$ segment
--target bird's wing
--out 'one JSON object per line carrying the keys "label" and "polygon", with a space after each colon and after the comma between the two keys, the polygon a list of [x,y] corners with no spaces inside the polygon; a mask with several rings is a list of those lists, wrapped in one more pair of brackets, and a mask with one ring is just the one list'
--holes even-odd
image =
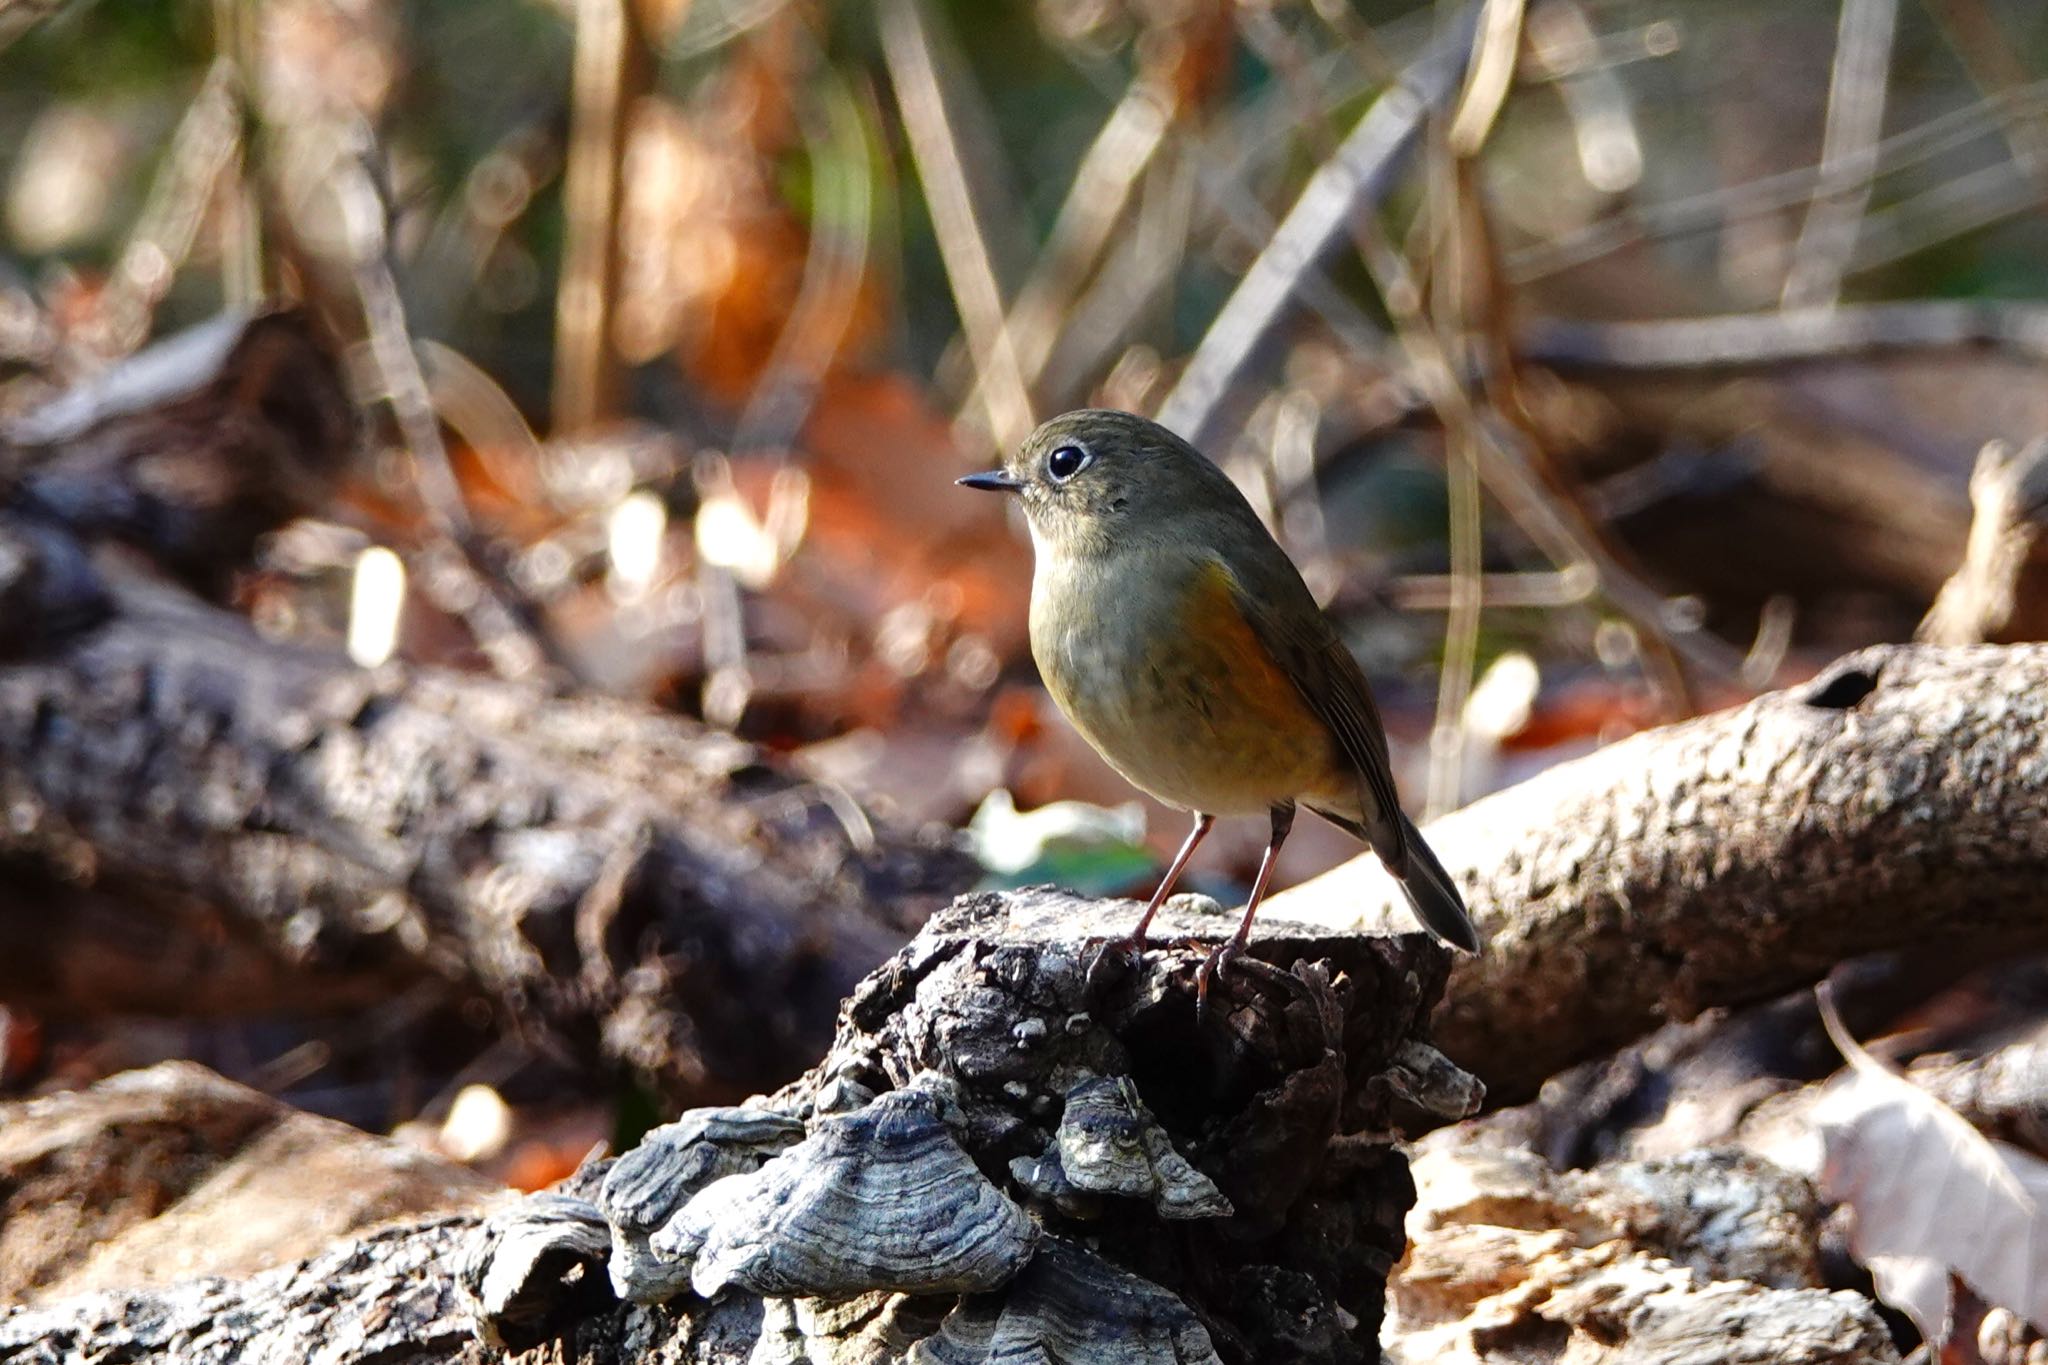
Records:
{"label": "bird's wing", "polygon": [[1246,563],[1225,567],[1241,615],[1308,706],[1336,740],[1340,751],[1359,776],[1372,808],[1361,811],[1372,848],[1397,876],[1406,868],[1407,840],[1382,722],[1362,671],[1320,609],[1294,567],[1275,544],[1271,556],[1251,556]]}

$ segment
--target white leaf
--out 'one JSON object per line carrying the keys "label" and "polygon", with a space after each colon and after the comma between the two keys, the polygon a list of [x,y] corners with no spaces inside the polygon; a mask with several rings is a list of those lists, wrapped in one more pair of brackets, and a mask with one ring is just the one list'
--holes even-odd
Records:
{"label": "white leaf", "polygon": [[1826,1149],[1820,1185],[1825,1195],[1849,1206],[1855,1217],[1850,1249],[1872,1272],[1879,1295],[1911,1317],[1930,1343],[1944,1342],[1952,1325],[1950,1274],[1960,1277],[1984,1301],[2022,1315],[2041,1331],[2048,1326],[2048,1162],[1981,1134],[1954,1110],[1884,1067],[1848,1035],[1824,985],[1817,990],[1824,1024],[1851,1066],[1829,1083],[1814,1116]]}

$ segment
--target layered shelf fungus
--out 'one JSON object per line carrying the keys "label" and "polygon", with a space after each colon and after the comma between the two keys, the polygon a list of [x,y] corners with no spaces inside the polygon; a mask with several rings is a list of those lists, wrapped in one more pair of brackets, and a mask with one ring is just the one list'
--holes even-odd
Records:
{"label": "layered shelf fungus", "polygon": [[690,1111],[677,1121],[649,1131],[639,1145],[612,1164],[603,1179],[597,1203],[613,1232],[610,1271],[613,1287],[621,1299],[644,1303],[662,1302],[690,1286],[691,1262],[662,1256],[649,1247],[650,1239],[680,1213],[691,1197],[719,1179],[755,1171],[772,1156],[804,1139],[802,1121],[768,1109],[744,1107],[713,1107]]}
{"label": "layered shelf fungus", "polygon": [[1020,1187],[1047,1200],[1069,1217],[1092,1218],[1102,1216],[1105,1194],[1149,1201],[1160,1217],[1182,1219],[1228,1217],[1233,1210],[1216,1185],[1175,1150],[1168,1135],[1151,1119],[1131,1079],[1092,1077],[1069,1089],[1053,1145],[1039,1158],[1019,1157],[1011,1161],[1011,1172]]}
{"label": "layered shelf fungus", "polygon": [[[581,1359],[579,1341],[633,1342],[649,1360],[850,1365],[854,1362],[1346,1362],[1375,1361],[1386,1273],[1400,1254],[1413,1187],[1394,1136],[1402,1112],[1470,1107],[1477,1090],[1428,1047],[1427,1020],[1447,973],[1444,953],[1420,935],[1376,937],[1266,922],[1198,1014],[1193,985],[1200,949],[1163,948],[1104,967],[1101,942],[1128,929],[1128,903],[1085,901],[1046,888],[962,897],[863,984],[845,1004],[831,1052],[797,1083],[742,1107],[692,1111],[580,1183],[611,1230],[607,1267],[620,1301],[561,1335],[560,1359]],[[493,1281],[490,1247],[516,1245],[526,1267],[569,1266],[562,1293],[588,1312],[589,1206],[555,1193],[487,1219],[466,1275],[472,1285]],[[1215,939],[1230,921],[1175,903],[1165,933]],[[532,1249],[534,1221],[556,1217],[566,1244],[554,1262]],[[536,1312],[535,1270],[522,1270],[516,1297],[524,1325],[563,1318]],[[473,1287],[482,1329],[506,1336]]]}
{"label": "layered shelf fungus", "polygon": [[880,1290],[919,1294],[979,1292],[1007,1284],[1030,1259],[1039,1230],[1027,1214],[986,1179],[939,1118],[942,1102],[929,1090],[913,1088],[889,1092],[854,1114],[823,1118],[805,1140],[749,1174],[727,1177],[706,1188],[651,1240],[655,1254],[692,1263],[691,1284],[706,1299],[733,1285],[767,1297],[845,1299]]}

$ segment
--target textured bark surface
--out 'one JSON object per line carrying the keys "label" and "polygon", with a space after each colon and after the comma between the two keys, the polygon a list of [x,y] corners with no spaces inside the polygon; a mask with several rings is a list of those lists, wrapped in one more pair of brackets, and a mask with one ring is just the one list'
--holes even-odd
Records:
{"label": "textured bark surface", "polygon": [[144,550],[163,566],[204,591],[218,590],[247,560],[257,536],[293,517],[324,509],[356,449],[357,419],[337,362],[300,313],[275,312],[253,316],[227,314],[159,343],[0,427],[0,491],[9,507],[61,524],[82,537],[114,537]]}
{"label": "textured bark surface", "polygon": [[2010,633],[2020,602],[2038,598],[2041,576],[2033,556],[2044,513],[2048,513],[2048,441],[2036,440],[2017,448],[2001,440],[1988,443],[1980,452],[1970,482],[1972,521],[1961,564],[1945,583],[1916,632],[1916,638],[1930,644],[1967,644],[2028,638]]}
{"label": "textured bark surface", "polygon": [[[521,1310],[487,1317],[488,1328],[531,1362],[829,1362],[901,1358],[916,1341],[936,1359],[989,1328],[1053,1332],[1088,1361],[1204,1359],[1181,1348],[1206,1338],[1225,1362],[1360,1361],[1374,1359],[1384,1273],[1399,1255],[1412,1184],[1390,1131],[1400,1095],[1417,1090],[1427,1013],[1443,981],[1444,953],[1420,935],[1382,939],[1263,920],[1250,955],[1218,982],[1205,1015],[1195,1010],[1196,949],[1157,950],[1135,964],[1101,961],[1092,937],[1126,931],[1133,906],[1028,891],[963,898],[853,992],[825,1060],[767,1104],[817,1130],[856,1119],[896,1093],[936,1084],[947,1097],[946,1131],[1005,1200],[1035,1206],[1034,1253],[1014,1281],[978,1295],[907,1294],[884,1287],[839,1302],[761,1297],[739,1286],[707,1302],[685,1289],[664,1305],[632,1306],[613,1300],[600,1263],[609,1236],[591,1206],[561,1195],[536,1197],[478,1226],[464,1216],[390,1228],[286,1270],[142,1293],[96,1294],[0,1313],[0,1362],[45,1362],[77,1358],[437,1361],[503,1359],[455,1309],[458,1265],[472,1295]],[[1127,1077],[1172,1146],[1219,1186],[1235,1215],[1164,1218],[1143,1198],[1065,1193],[1056,1207],[1021,1174],[1044,1163],[1076,1087]],[[1167,932],[1227,933],[1229,918],[1174,907]],[[1123,1296],[1073,1292],[1082,1270],[1105,1277]],[[592,1196],[603,1169],[574,1180],[570,1193]],[[762,1227],[757,1236],[771,1250],[790,1229]]]}
{"label": "textured bark surface", "polygon": [[1467,1365],[1512,1359],[1519,1365],[1626,1365],[1879,1365],[1899,1359],[1884,1325],[1869,1299],[1822,1288],[1815,1253],[1821,1207],[1806,1180],[1746,1154],[1702,1151],[1674,1161],[1622,1162],[1587,1171],[1555,1172],[1530,1152],[1465,1149],[1442,1145],[1417,1159],[1418,1205],[1408,1220],[1412,1244],[1391,1282],[1389,1360],[1410,1365]]}
{"label": "textured bark surface", "polygon": [[[263,640],[237,618],[169,595],[127,591],[111,616],[0,670],[0,869],[7,869],[4,920],[31,923],[80,894],[174,927],[210,905],[238,927],[222,953],[253,973],[258,949],[298,969],[350,980],[436,973],[483,989],[520,1012],[670,1085],[700,1094],[755,1090],[797,1073],[827,1041],[838,1002],[970,868],[949,849],[839,818],[834,803],[732,739],[641,709],[427,670],[362,671],[333,654]],[[0,959],[0,992],[68,1012],[149,1005],[169,983],[137,972],[128,990],[59,998],[64,978],[37,977],[46,955]]]}
{"label": "textured bark surface", "polygon": [[[1845,657],[1812,682],[1706,718],[1636,735],[1432,823],[1428,839],[1463,886],[1487,944],[1481,956],[1459,960],[1434,1026],[1440,1048],[1488,1084],[1490,1104],[1515,1103],[1560,1069],[1710,1006],[1758,1001],[1820,978],[1846,957],[1933,945],[1994,960],[2017,947],[2048,944],[2048,646],[1876,647]],[[1363,858],[1272,899],[1273,913],[1330,923],[1384,915],[1397,901],[1375,862]]]}
{"label": "textured bark surface", "polygon": [[204,1275],[244,1276],[326,1252],[338,1239],[394,1218],[480,1207],[503,1194],[494,1181],[412,1146],[300,1112],[191,1063],[173,1062],[109,1079],[86,1090],[0,1105],[0,1303],[73,1297],[94,1290],[138,1291]]}
{"label": "textured bark surface", "polygon": [[[10,1365],[73,1365],[80,1361],[217,1362],[375,1362],[386,1365],[492,1359],[479,1350],[456,1282],[450,1271],[475,1220],[458,1214],[420,1225],[395,1225],[297,1265],[246,1279],[199,1279],[160,1290],[91,1294],[38,1307],[0,1310],[0,1360]],[[618,1353],[605,1359],[624,1362],[634,1357]]]}
{"label": "textured bark surface", "polygon": [[522,1017],[698,1098],[776,1085],[815,1058],[845,992],[974,871],[964,855],[871,823],[841,796],[818,792],[732,739],[643,709],[424,670],[361,671],[335,653],[263,640],[244,621],[113,565],[94,547],[119,539],[193,586],[216,590],[241,568],[257,535],[325,503],[354,451],[355,419],[336,363],[297,314],[222,317],[164,342],[0,428],[0,958],[0,996],[53,1016],[118,1010],[184,1014],[362,1006],[425,976],[491,995]]}

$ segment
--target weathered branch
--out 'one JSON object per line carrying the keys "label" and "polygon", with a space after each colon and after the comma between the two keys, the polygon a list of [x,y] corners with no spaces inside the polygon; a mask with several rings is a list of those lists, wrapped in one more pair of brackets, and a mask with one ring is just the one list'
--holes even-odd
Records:
{"label": "weathered branch", "polygon": [[2016,449],[2004,441],[1989,442],[1980,452],[1970,482],[1973,515],[1962,563],[1944,585],[1916,633],[1926,643],[1954,645],[1998,640],[2012,624],[2016,605],[2044,519],[2048,519],[2048,440],[2036,440]]}
{"label": "weathered branch", "polygon": [[1697,1152],[1676,1160],[1620,1162],[1585,1171],[1553,1171],[1533,1152],[1455,1147],[1445,1142],[1417,1158],[1418,1206],[1409,1221],[1412,1243],[1390,1285],[1390,1357],[1410,1365],[1472,1365],[1504,1358],[1503,1343],[1514,1342],[1513,1359],[1533,1364],[1624,1365],[1628,1362],[1714,1361],[1719,1365],[1878,1365],[1899,1359],[1885,1326],[1868,1298],[1824,1289],[1815,1248],[1821,1207],[1808,1181],[1750,1155],[1729,1151]]}
{"label": "weathered branch", "polygon": [[[476,1222],[472,1216],[453,1215],[421,1225],[395,1225],[362,1240],[345,1242],[315,1259],[243,1280],[198,1279],[157,1291],[107,1292],[58,1301],[48,1306],[0,1310],[0,1359],[10,1365],[70,1365],[81,1360],[188,1362],[229,1360],[377,1361],[384,1365],[425,1365],[474,1359],[474,1335],[456,1283],[447,1271]],[[578,1360],[624,1361],[633,1357],[617,1353]]]}
{"label": "weathered branch", "polygon": [[817,1054],[842,995],[895,945],[927,906],[971,875],[962,855],[882,829],[844,824],[831,802],[768,765],[750,745],[617,702],[563,700],[534,689],[427,670],[362,671],[328,652],[262,640],[239,619],[161,590],[107,589],[113,615],[89,629],[31,631],[27,657],[0,670],[0,866],[14,865],[0,898],[0,919],[23,923],[48,913],[18,869],[100,893],[171,925],[191,920],[193,901],[218,908],[261,946],[300,968],[350,976],[439,974],[477,984],[512,1007],[666,1083],[739,1093],[781,1081]]}
{"label": "weathered branch", "polygon": [[62,526],[79,537],[124,539],[201,589],[215,590],[246,563],[257,535],[325,505],[355,452],[356,422],[336,361],[300,313],[274,312],[251,316],[229,313],[159,343],[0,427],[0,497],[12,510]]}
{"label": "weathered branch", "polygon": [[503,1190],[487,1178],[405,1141],[373,1136],[348,1125],[305,1113],[189,1062],[169,1062],[107,1079],[86,1089],[0,1104],[0,1304],[72,1297],[104,1290],[141,1291],[200,1276],[245,1276],[326,1252],[337,1241],[396,1218],[470,1212],[503,1200]]}
{"label": "weathered branch", "polygon": [[[1867,649],[1841,660],[1812,682],[1715,715],[1634,736],[1432,823],[1428,838],[1463,886],[1488,945],[1480,956],[1458,962],[1435,1028],[1444,1053],[1488,1083],[1490,1103],[1514,1103],[1559,1069],[1710,1006],[1757,1001],[1820,978],[1848,956],[1938,943],[1992,957],[2048,936],[2048,646]],[[1378,865],[1366,857],[1274,898],[1273,913],[1340,922],[1399,904]]]}
{"label": "weathered branch", "polygon": [[1518,348],[1524,360],[1561,369],[1664,370],[1769,366],[1899,351],[1935,350],[1974,345],[1993,346],[2035,359],[2048,353],[2048,310],[2032,304],[1942,300],[1806,308],[1707,317],[1604,323],[1545,318],[1522,329]]}

